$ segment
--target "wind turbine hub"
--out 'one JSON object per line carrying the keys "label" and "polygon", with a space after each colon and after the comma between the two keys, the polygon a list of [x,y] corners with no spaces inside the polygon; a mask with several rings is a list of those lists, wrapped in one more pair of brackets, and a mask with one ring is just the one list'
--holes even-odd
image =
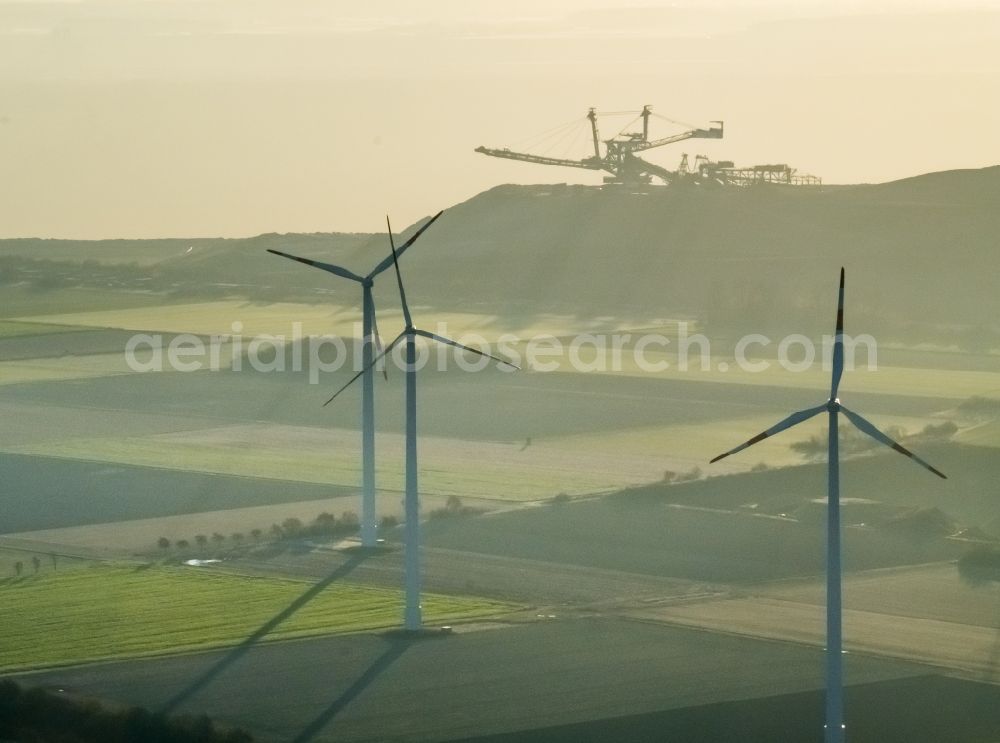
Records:
{"label": "wind turbine hub", "polygon": [[839,412],[841,408],[841,404],[839,398],[834,398],[829,400],[827,404],[827,410],[830,412]]}

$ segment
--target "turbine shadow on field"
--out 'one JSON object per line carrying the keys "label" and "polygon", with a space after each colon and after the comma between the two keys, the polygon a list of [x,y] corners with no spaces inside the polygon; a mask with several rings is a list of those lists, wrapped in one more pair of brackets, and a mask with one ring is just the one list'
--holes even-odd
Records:
{"label": "turbine shadow on field", "polygon": [[396,636],[388,639],[388,648],[336,699],[311,722],[293,739],[291,743],[308,743],[349,704],[362,693],[396,662],[417,638]]}
{"label": "turbine shadow on field", "polygon": [[349,558],[330,573],[309,588],[285,608],[269,620],[224,656],[191,684],[168,701],[161,710],[163,714],[170,714],[210,684],[227,669],[238,661],[258,643],[283,622],[288,619],[330,585],[349,574],[369,556],[367,552],[359,551],[351,554]]}

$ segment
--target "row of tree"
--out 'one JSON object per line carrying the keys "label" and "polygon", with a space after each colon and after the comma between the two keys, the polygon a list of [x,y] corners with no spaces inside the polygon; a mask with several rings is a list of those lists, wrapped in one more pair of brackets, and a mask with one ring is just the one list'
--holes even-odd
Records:
{"label": "row of tree", "polygon": [[[27,566],[23,560],[18,560],[13,563],[13,573],[15,577],[19,577],[23,575]],[[43,560],[37,555],[32,555],[31,562],[35,575],[39,572],[43,564]],[[49,555],[53,569],[57,569],[57,557],[54,553]]]}
{"label": "row of tree", "polygon": [[[274,523],[267,531],[257,528],[249,530],[249,538],[253,543],[270,542],[308,538],[342,538],[357,533],[360,527],[358,516],[354,512],[346,511],[338,518],[327,512],[320,513],[313,521],[306,523],[295,517],[287,518],[280,523]],[[207,548],[210,542],[217,548],[224,546],[228,541],[231,546],[238,547],[248,542],[248,535],[242,532],[236,532],[227,537],[218,531],[210,535],[200,534],[193,537],[193,544],[201,549]],[[179,539],[173,542],[166,537],[160,537],[156,543],[161,550],[167,550],[173,547],[180,550],[186,550],[192,548],[192,541],[187,539]],[[383,516],[380,520],[380,528],[384,530],[394,527],[398,522],[394,516]]]}
{"label": "row of tree", "polygon": [[445,506],[440,508],[434,509],[429,513],[429,517],[434,519],[476,515],[484,512],[484,509],[464,505],[460,497],[454,494],[447,497]]}
{"label": "row of tree", "polygon": [[[909,434],[900,426],[890,426],[885,429],[888,436],[898,441],[913,445],[943,443],[949,441],[958,431],[957,425],[950,420],[937,424],[927,424],[920,432]],[[842,455],[849,456],[879,449],[879,444],[853,427],[845,427],[841,433],[840,450]],[[794,442],[789,445],[791,449],[807,459],[824,459],[828,452],[828,432],[811,436],[808,440]]]}

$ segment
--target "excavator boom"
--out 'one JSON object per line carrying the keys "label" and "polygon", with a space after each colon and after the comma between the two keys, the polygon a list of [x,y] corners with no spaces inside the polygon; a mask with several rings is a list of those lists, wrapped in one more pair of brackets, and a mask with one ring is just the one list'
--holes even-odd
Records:
{"label": "excavator boom", "polygon": [[719,139],[723,138],[723,126],[722,122],[712,122],[720,125],[706,129],[696,129],[671,136],[654,140],[640,142],[631,148],[634,152],[642,151],[685,140],[692,138],[710,138]]}
{"label": "excavator boom", "polygon": [[575,160],[534,155],[505,149],[495,149],[480,146],[474,151],[491,156],[541,164],[565,166],[594,170],[600,170],[605,168],[603,161],[596,158],[589,158],[581,160]]}
{"label": "excavator boom", "polygon": [[635,153],[692,138],[710,138],[719,139],[723,137],[723,122],[710,122],[714,125],[707,129],[697,128],[664,138],[649,140],[649,118],[652,114],[650,106],[645,106],[640,114],[643,120],[643,131],[617,136],[603,141],[605,153],[601,154],[601,142],[598,131],[596,110],[591,108],[586,117],[590,123],[594,152],[593,156],[577,160],[537,155],[506,149],[479,147],[474,151],[490,156],[546,165],[553,165],[591,170],[603,170],[611,174],[612,178],[605,178],[605,182],[649,182],[650,176],[655,176],[668,183],[676,178],[676,173],[638,158]]}

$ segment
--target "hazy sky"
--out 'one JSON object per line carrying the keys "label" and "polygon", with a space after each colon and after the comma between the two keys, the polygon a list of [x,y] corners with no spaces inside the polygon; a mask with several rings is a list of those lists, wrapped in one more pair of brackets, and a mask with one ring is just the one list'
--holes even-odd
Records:
{"label": "hazy sky", "polygon": [[[929,171],[1000,164],[1000,2],[766,1],[611,2],[607,0],[371,0],[362,3],[307,0],[0,0],[0,236],[80,237],[241,236],[264,232],[380,230],[387,210],[400,226],[506,181],[599,183],[601,174],[503,161],[473,153],[473,147],[531,145],[533,135],[578,118],[577,136],[554,142],[551,154],[585,156],[585,110],[636,110],[647,103],[665,117],[698,124],[725,119],[726,137],[721,141],[694,140],[658,150],[649,158],[673,168],[684,151],[742,163],[785,162],[832,182],[877,182]],[[612,135],[627,117],[602,121],[602,133]],[[677,130],[657,119],[663,134]]]}

